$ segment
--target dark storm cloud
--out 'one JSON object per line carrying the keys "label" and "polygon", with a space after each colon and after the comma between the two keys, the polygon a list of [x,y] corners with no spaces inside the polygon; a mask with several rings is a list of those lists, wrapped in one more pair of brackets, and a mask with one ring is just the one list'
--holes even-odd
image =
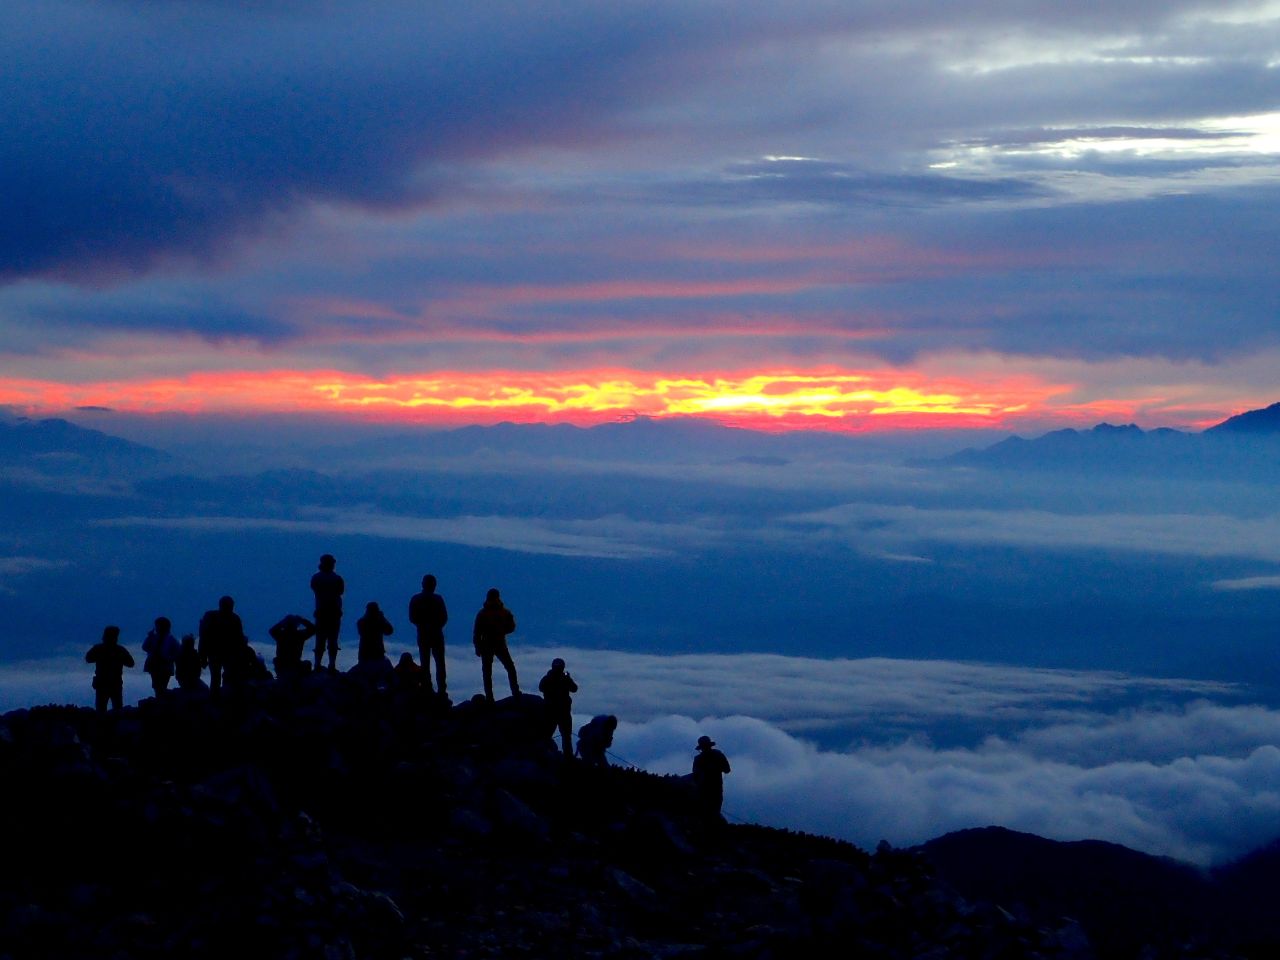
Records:
{"label": "dark storm cloud", "polygon": [[470,14],[457,7],[428,12],[414,3],[374,3],[361,8],[298,4],[249,9],[229,4],[47,4],[17,1],[0,12],[0,53],[8,64],[0,83],[0,120],[7,132],[0,157],[0,216],[21,229],[6,231],[0,250],[0,276],[71,274],[84,278],[140,270],[164,255],[210,256],[235,234],[264,230],[308,200],[396,207],[433,198],[438,174],[432,169],[534,141],[573,141],[614,98],[637,57],[662,37],[677,36],[660,9],[650,14],[593,6],[559,8],[556,15],[501,4]]}
{"label": "dark storm cloud", "polygon": [[[739,115],[751,109],[763,116],[850,118],[864,129],[880,115],[868,93],[885,56],[874,57],[838,88],[853,104],[832,112],[820,103],[795,103],[775,90],[763,100],[749,82],[753,56],[768,47],[776,68],[790,70],[789,94],[834,85],[805,77],[811,44],[842,39],[873,46],[887,38],[925,38],[931,30],[978,33],[998,25],[1083,35],[1159,26],[1194,5],[1143,3],[1109,5],[1105,20],[1053,4],[1002,3],[967,11],[942,3],[774,6],[765,4],[558,5],[553,11],[520,3],[430,9],[406,2],[326,3],[50,3],[16,0],[0,11],[0,52],[8,66],[0,78],[0,121],[7,132],[0,153],[0,216],[19,227],[0,240],[0,278],[45,275],[94,280],[138,272],[164,259],[217,256],[233,239],[275,229],[309,202],[400,208],[432,201],[476,159],[513,156],[532,144],[583,146],[620,132],[624,114],[660,105],[676,90],[684,98],[704,80],[729,80]],[[956,81],[904,111],[899,101],[934,84],[928,54],[897,54],[895,77],[917,76],[914,84],[883,83],[873,87],[904,128],[937,126],[939,114],[962,119],[992,109],[1029,115],[1031,102],[1055,92],[1064,110],[1117,94],[1110,77],[1102,90],[1041,72],[1025,83]],[[1242,87],[1260,103],[1275,93],[1275,79],[1261,74],[1203,75],[1188,71],[1173,97],[1164,77],[1124,85],[1134,103],[1158,100],[1168,112],[1198,101],[1238,103]],[[863,184],[863,189],[913,197],[1007,193],[1018,184],[906,177]],[[793,176],[774,190],[822,193],[841,185]],[[681,105],[669,119],[677,125],[698,112]]]}

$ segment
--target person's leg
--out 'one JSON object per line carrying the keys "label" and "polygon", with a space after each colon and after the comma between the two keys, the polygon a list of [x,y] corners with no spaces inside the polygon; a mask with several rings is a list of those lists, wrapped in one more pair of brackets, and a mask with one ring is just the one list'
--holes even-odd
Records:
{"label": "person's leg", "polygon": [[482,668],[482,675],[484,694],[488,701],[492,702],[494,698],[492,686],[492,671],[493,655],[489,653],[481,654]]}
{"label": "person's leg", "polygon": [[209,683],[211,692],[216,694],[220,691],[222,684],[222,676],[223,666],[221,660],[216,660],[211,658],[208,665],[209,671]]}
{"label": "person's leg", "polygon": [[[445,656],[445,645],[443,637],[433,641],[431,645],[431,650],[436,666],[436,688],[439,694],[443,696],[447,691]],[[423,662],[425,667],[426,659],[424,654]]]}
{"label": "person's leg", "polygon": [[505,642],[502,642],[494,653],[504,667],[507,673],[512,696],[518,696],[520,692],[515,666]]}
{"label": "person's leg", "polygon": [[559,729],[562,742],[562,750],[565,756],[573,756],[572,743],[572,720],[571,715],[566,712],[559,719]]}
{"label": "person's leg", "polygon": [[429,695],[434,693],[429,655],[431,650],[430,641],[420,636],[418,640],[418,646],[420,657],[422,684],[424,693]]}
{"label": "person's leg", "polygon": [[109,691],[101,688],[95,688],[95,710],[100,715],[106,714],[109,698]]}

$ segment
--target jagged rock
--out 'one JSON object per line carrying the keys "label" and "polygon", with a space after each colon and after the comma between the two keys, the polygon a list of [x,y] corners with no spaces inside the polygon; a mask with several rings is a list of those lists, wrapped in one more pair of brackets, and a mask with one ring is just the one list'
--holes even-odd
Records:
{"label": "jagged rock", "polygon": [[494,807],[496,820],[502,828],[529,842],[544,844],[550,840],[550,828],[547,822],[522,801],[506,790],[497,790],[494,796]]}

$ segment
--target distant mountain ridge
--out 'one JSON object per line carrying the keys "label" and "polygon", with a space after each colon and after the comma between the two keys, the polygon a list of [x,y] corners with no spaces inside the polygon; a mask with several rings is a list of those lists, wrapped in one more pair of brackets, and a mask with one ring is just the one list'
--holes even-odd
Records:
{"label": "distant mountain ridge", "polygon": [[60,417],[36,420],[21,419],[11,422],[0,421],[0,464],[26,464],[45,472],[59,473],[89,470],[160,467],[172,459],[162,451],[92,429],[80,427]]}
{"label": "distant mountain ridge", "polygon": [[969,448],[938,460],[923,462],[919,465],[957,466],[990,469],[1049,470],[1091,472],[1118,472],[1213,476],[1232,480],[1280,470],[1280,402],[1267,408],[1239,414],[1199,433],[1167,428],[1145,430],[1132,423],[1121,425],[1101,423],[1087,430],[1059,429],[1031,439],[1014,436],[984,448]]}
{"label": "distant mountain ridge", "polygon": [[1270,904],[1280,881],[1280,841],[1209,872],[1171,859],[1144,854],[1116,844],[1093,840],[1062,842],[999,827],[985,827],[954,832],[916,847],[938,870],[940,876],[968,899],[990,901],[1012,910],[1023,910],[1039,923],[1067,914],[1081,923],[1101,957],[1135,957],[1148,943],[1173,953],[1176,944],[1218,939],[1227,934],[1239,943],[1275,942],[1280,936],[1280,921]]}
{"label": "distant mountain ridge", "polygon": [[1247,411],[1229,418],[1209,428],[1204,432],[1214,434],[1232,434],[1271,435],[1280,434],[1280,401],[1265,408]]}

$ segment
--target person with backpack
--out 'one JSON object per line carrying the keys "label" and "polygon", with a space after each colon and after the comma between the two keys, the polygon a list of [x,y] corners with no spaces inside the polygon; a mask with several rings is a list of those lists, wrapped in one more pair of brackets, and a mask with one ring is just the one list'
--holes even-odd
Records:
{"label": "person with backpack", "polygon": [[496,657],[506,670],[512,696],[518,696],[520,692],[515,665],[508,648],[507,636],[516,630],[514,615],[504,606],[497,588],[488,590],[483,606],[476,616],[473,628],[473,642],[476,655],[482,660],[482,676],[485,696],[488,701],[493,702],[492,675],[493,661]]}
{"label": "person with backpack", "polygon": [[169,682],[173,677],[180,650],[179,642],[171,633],[171,621],[165,617],[159,617],[154,622],[154,627],[147,635],[142,644],[142,649],[146,656],[143,669],[151,678],[154,694],[158,699],[168,688]]}
{"label": "person with backpack", "polygon": [[577,755],[589,766],[608,767],[607,750],[611,746],[618,723],[617,717],[612,715],[599,715],[594,717],[578,731]]}
{"label": "person with backpack", "polygon": [[303,654],[306,641],[316,633],[316,625],[309,620],[297,614],[288,614],[267,631],[276,643],[276,654],[273,661],[277,678],[296,677],[303,673]]}
{"label": "person with backpack", "polygon": [[225,677],[232,684],[245,673],[242,666],[248,642],[240,616],[234,612],[234,599],[228,595],[219,599],[218,607],[205,613],[199,624],[199,643],[198,652],[204,662],[208,664],[210,676],[209,685],[212,692],[216,694],[220,691]]}
{"label": "person with backpack", "polygon": [[430,661],[434,659],[436,670],[436,680],[435,691],[442,697],[447,696],[446,679],[444,627],[448,620],[447,608],[442,597],[436,593],[437,579],[433,574],[427,574],[422,579],[423,591],[411,597],[408,614],[410,622],[417,628],[417,639],[420,655],[424,689],[428,693],[432,692]]}

